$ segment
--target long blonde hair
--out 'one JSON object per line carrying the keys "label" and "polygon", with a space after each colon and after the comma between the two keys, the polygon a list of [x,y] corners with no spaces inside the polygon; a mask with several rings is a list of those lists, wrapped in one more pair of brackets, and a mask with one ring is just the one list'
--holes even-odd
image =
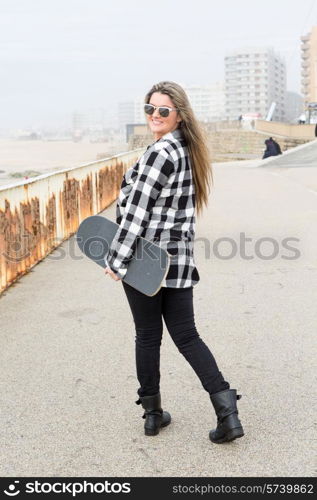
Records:
{"label": "long blonde hair", "polygon": [[182,120],[179,127],[182,131],[186,141],[192,168],[193,179],[195,187],[195,195],[197,214],[199,215],[203,209],[203,205],[208,205],[208,198],[211,184],[213,183],[213,177],[210,153],[207,146],[207,142],[203,131],[195,116],[187,96],[183,88],[177,83],[170,81],[163,81],[153,85],[145,97],[145,103],[149,103],[151,97],[154,92],[158,92],[168,95],[177,109],[180,117]]}

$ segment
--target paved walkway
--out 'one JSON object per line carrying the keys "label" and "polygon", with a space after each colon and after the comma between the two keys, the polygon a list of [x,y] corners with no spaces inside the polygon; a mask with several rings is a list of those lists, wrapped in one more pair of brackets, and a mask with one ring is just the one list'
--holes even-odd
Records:
{"label": "paved walkway", "polygon": [[[113,281],[92,263],[80,255],[72,237],[7,291],[0,300],[1,329],[0,378],[1,417],[0,422],[1,475],[58,476],[313,476],[313,422],[316,413],[312,403],[316,379],[313,368],[315,337],[317,320],[316,297],[317,272],[316,243],[317,194],[316,190],[317,168],[296,169],[296,176],[287,168],[253,168],[260,163],[239,162],[214,166],[214,185],[208,210],[197,222],[195,257],[201,280],[194,290],[196,326],[215,356],[224,376],[243,396],[238,403],[245,434],[244,438],[225,445],[213,445],[207,437],[216,420],[212,406],[196,375],[176,348],[165,328],[161,356],[161,388],[163,407],[171,411],[173,423],[154,438],[144,437],[142,411],[135,403],[138,384],[135,376],[133,323],[121,283]],[[286,246],[285,238],[296,238],[287,245],[296,249],[299,255],[295,260],[287,260],[295,252]],[[114,220],[116,208],[114,204],[103,213]],[[239,241],[247,237],[245,257]],[[236,255],[226,258],[236,245]],[[266,259],[275,249],[277,256]]]}

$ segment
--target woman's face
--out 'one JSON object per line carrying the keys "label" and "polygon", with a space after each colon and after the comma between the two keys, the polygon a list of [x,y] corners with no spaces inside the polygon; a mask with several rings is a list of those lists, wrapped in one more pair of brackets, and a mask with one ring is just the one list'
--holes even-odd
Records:
{"label": "woman's face", "polygon": [[[170,111],[169,116],[165,117],[160,116],[158,108],[157,110],[156,108],[152,115],[146,115],[147,120],[150,128],[156,140],[160,139],[164,135],[178,128],[181,119],[179,115],[178,111]],[[171,108],[175,108],[174,104],[168,95],[158,92],[154,92],[151,97],[149,103],[155,106],[166,106]]]}

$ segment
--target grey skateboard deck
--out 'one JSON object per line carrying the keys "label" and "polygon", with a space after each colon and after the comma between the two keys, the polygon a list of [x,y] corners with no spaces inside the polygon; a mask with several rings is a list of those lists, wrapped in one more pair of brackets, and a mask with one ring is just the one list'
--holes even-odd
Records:
{"label": "grey skateboard deck", "polygon": [[[163,281],[167,275],[170,263],[170,257],[167,251],[162,248],[158,245],[141,237],[138,237],[134,253],[129,263],[125,277],[121,280],[148,296],[154,296],[160,289]],[[76,241],[81,251],[88,257],[102,267],[106,268],[105,258],[106,258],[112,241],[119,227],[117,223],[113,222],[102,216],[95,215],[88,217],[81,222],[76,234]]]}

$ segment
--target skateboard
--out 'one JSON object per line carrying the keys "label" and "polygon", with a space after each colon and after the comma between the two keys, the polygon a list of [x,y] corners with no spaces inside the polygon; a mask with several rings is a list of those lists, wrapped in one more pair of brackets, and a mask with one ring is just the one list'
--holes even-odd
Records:
{"label": "skateboard", "polygon": [[[170,262],[170,257],[169,253],[158,245],[142,237],[138,237],[134,253],[129,263],[126,274],[121,280],[144,294],[150,296],[154,296],[160,289],[163,281],[168,273]],[[101,267],[106,268],[105,258],[107,257],[111,243],[119,227],[118,224],[102,216],[96,215],[85,218],[79,225],[76,235],[76,241],[81,251],[88,257]]]}

